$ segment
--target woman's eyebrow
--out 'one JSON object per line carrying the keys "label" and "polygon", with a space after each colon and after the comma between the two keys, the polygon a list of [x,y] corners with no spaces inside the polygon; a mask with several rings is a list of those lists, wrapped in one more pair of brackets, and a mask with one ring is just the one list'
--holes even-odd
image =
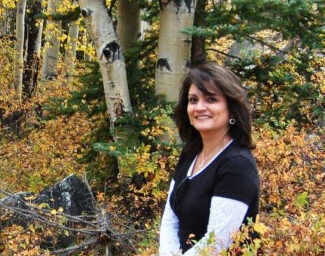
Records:
{"label": "woman's eyebrow", "polygon": [[221,96],[221,94],[217,92],[212,92],[214,93],[211,92],[209,92],[203,95],[210,96]]}

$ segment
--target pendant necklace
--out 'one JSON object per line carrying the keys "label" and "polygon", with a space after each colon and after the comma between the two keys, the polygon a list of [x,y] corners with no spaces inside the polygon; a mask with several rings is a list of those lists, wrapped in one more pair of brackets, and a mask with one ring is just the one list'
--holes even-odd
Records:
{"label": "pendant necklace", "polygon": [[201,163],[199,164],[198,169],[199,170],[203,169],[203,168],[212,155],[220,150],[220,148],[224,145],[226,137],[225,135],[228,134],[226,133],[223,137],[222,141],[216,147],[211,153],[210,152],[206,158],[205,159],[204,151],[202,148],[202,153],[203,159]]}

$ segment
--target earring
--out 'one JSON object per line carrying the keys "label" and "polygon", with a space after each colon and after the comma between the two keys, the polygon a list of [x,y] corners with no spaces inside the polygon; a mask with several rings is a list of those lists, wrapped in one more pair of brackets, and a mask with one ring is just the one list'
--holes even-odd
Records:
{"label": "earring", "polygon": [[230,118],[229,120],[229,124],[232,125],[234,125],[236,122],[235,118]]}

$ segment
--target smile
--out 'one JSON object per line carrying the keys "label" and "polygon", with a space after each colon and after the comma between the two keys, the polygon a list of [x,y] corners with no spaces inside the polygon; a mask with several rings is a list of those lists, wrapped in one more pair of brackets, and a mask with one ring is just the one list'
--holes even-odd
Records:
{"label": "smile", "polygon": [[207,115],[203,115],[201,116],[197,116],[194,118],[201,120],[208,119],[211,117]]}

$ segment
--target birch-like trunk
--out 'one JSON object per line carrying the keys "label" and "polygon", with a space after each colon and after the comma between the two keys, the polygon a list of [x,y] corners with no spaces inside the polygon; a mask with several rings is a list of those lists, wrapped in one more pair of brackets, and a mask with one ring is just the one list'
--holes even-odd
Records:
{"label": "birch-like trunk", "polygon": [[65,59],[65,61],[64,62],[67,68],[67,75],[69,82],[73,76],[75,60],[76,56],[76,50],[78,38],[79,30],[79,26],[78,21],[73,21],[70,25],[69,30],[66,48]]}
{"label": "birch-like trunk", "polygon": [[43,27],[44,23],[42,19],[39,24],[39,27],[37,37],[35,41],[35,46],[34,44],[35,49],[35,53],[38,58],[40,58],[41,50],[42,41]]}
{"label": "birch-like trunk", "polygon": [[[127,137],[131,135],[123,129],[115,130],[115,123],[117,119],[132,113],[132,111],[127,82],[125,64],[120,45],[114,30],[113,24],[102,1],[94,0],[79,0],[80,8],[90,35],[95,45],[97,57],[102,75],[104,88],[105,98],[109,115],[110,123],[110,128],[116,142],[127,140]],[[124,168],[119,168],[119,173],[120,181],[123,185],[127,180],[128,174]]]}
{"label": "birch-like trunk", "polygon": [[79,0],[79,2],[86,25],[90,35],[95,45],[97,57],[100,65],[100,69],[102,74],[107,107],[110,117],[110,122],[111,128],[114,128],[115,121],[126,114],[132,112],[127,82],[125,63],[118,40],[113,27],[113,24],[102,2],[97,0]]}
{"label": "birch-like trunk", "polygon": [[158,47],[158,51],[155,82],[156,94],[160,94],[165,95],[167,101],[174,102],[178,100],[178,93],[182,78],[186,72],[186,65],[190,58],[191,37],[180,32],[183,28],[193,26],[194,15],[196,4],[196,0],[188,1],[183,0],[179,1],[173,0],[162,5],[160,16],[160,25]]}
{"label": "birch-like trunk", "polygon": [[25,21],[25,16],[26,4],[27,0],[20,0],[17,4],[16,25],[16,35],[15,50],[14,67],[15,65],[14,72],[14,84],[16,92],[18,99],[22,100],[21,99],[22,91],[23,65],[23,49],[24,43]]}
{"label": "birch-like trunk", "polygon": [[[59,53],[60,41],[58,38],[61,33],[61,21],[58,21],[47,19],[46,25],[45,40],[46,42],[44,48],[43,62],[42,73],[42,80],[52,80],[57,78],[58,74],[58,65]],[[60,0],[48,0],[48,7],[47,11],[48,15],[54,14],[57,10],[58,5]]]}
{"label": "birch-like trunk", "polygon": [[117,23],[117,35],[120,41],[121,47],[124,52],[136,41],[139,35],[140,31],[140,24],[141,20],[139,3],[135,0],[119,0],[117,7],[118,12]]}

